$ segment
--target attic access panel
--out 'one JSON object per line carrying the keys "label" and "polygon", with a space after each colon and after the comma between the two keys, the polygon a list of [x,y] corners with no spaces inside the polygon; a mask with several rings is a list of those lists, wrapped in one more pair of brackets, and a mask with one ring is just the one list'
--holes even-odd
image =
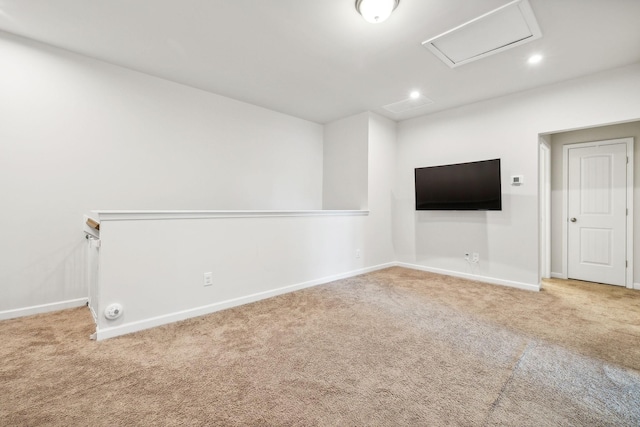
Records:
{"label": "attic access panel", "polygon": [[489,56],[540,38],[542,35],[532,10],[527,0],[516,0],[509,3],[424,42],[422,44],[444,62],[452,68]]}

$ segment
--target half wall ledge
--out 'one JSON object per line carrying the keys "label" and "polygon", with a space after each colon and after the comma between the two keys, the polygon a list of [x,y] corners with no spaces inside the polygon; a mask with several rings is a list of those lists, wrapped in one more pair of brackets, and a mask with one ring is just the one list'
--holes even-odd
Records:
{"label": "half wall ledge", "polygon": [[232,218],[284,217],[328,216],[365,216],[369,215],[369,210],[95,210],[91,212],[98,216],[100,221],[146,220],[189,219]]}
{"label": "half wall ledge", "polygon": [[100,226],[99,237],[89,238],[87,261],[89,304],[96,322],[95,339],[104,339],[201,315],[362,273],[381,267],[367,252],[367,228],[368,210],[164,210],[93,210],[91,215]]}

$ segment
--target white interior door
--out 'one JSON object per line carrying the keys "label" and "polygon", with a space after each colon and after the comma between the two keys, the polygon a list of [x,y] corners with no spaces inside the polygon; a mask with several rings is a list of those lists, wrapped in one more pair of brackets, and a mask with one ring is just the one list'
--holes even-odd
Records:
{"label": "white interior door", "polygon": [[627,186],[627,145],[623,143],[584,147],[568,148],[568,155],[568,277],[576,279],[622,286],[626,286]]}

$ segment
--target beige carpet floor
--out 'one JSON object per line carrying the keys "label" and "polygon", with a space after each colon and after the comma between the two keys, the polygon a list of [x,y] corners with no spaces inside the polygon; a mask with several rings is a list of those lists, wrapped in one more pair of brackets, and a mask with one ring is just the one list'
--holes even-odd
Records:
{"label": "beige carpet floor", "polygon": [[94,329],[88,309],[82,308],[0,322],[0,426],[13,426],[519,426],[640,426],[640,292],[616,287],[579,282],[549,280],[539,294],[399,268],[391,268],[98,343],[87,339]]}

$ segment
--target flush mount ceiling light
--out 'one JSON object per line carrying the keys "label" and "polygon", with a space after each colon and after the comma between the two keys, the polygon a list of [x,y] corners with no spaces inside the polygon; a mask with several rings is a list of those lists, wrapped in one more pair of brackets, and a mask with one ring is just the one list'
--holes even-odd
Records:
{"label": "flush mount ceiling light", "polygon": [[362,15],[365,20],[371,23],[380,23],[388,19],[391,14],[399,4],[399,0],[356,0],[355,6],[357,11]]}

